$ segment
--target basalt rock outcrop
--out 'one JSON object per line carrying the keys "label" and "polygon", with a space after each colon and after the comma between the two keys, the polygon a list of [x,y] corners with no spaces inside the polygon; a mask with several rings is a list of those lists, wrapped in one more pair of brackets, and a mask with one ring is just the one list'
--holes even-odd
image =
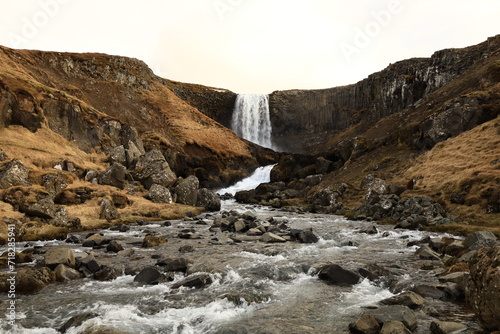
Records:
{"label": "basalt rock outcrop", "polygon": [[[395,63],[355,84],[327,89],[278,91],[272,93],[269,98],[273,137],[278,146],[288,151],[303,152],[324,147],[330,137],[356,125],[355,131],[359,134],[371,127],[380,119],[399,112],[409,107],[415,109],[422,108],[422,99],[442,87],[450,83],[489,58],[494,58],[500,44],[500,36],[496,36],[481,44],[463,49],[447,49],[436,52],[429,58],[414,58]],[[426,121],[421,125],[422,129],[428,128],[428,136],[437,142],[445,139],[457,132],[461,132],[465,128],[470,128],[470,123],[481,124],[481,118],[492,118],[477,111],[482,100],[469,101],[465,96],[463,104],[451,103],[445,107],[446,111]],[[430,109],[440,100],[426,103],[425,108]],[[457,90],[453,92],[457,97]]]}

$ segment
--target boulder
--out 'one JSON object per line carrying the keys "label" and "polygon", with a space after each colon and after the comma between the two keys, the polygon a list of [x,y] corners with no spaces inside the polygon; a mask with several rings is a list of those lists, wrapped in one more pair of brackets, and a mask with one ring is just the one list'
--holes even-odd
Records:
{"label": "boulder", "polygon": [[142,284],[151,285],[158,284],[162,276],[161,272],[159,271],[155,268],[149,267],[151,268],[146,268],[140,271],[134,278],[134,282],[136,282]]}
{"label": "boulder", "polygon": [[180,281],[172,285],[172,288],[175,289],[182,287],[197,288],[201,288],[212,283],[213,281],[212,277],[207,273],[196,273],[192,275],[191,275]]}
{"label": "boulder", "polygon": [[[15,285],[14,289],[16,293],[23,294],[35,294],[51,283],[55,282],[55,275],[48,267],[39,267],[35,268],[31,267],[22,267],[17,269],[17,273],[15,275]],[[12,274],[8,272],[2,272],[0,275],[0,292],[8,293],[11,289],[11,284],[13,281],[8,280],[12,278]]]}
{"label": "boulder", "polygon": [[376,319],[371,316],[367,315],[362,315],[358,320],[350,324],[349,325],[349,329],[352,333],[361,334],[379,334],[380,330],[380,326],[376,320]]}
{"label": "boulder", "polygon": [[116,279],[121,273],[121,271],[116,268],[110,267],[105,265],[101,267],[101,269],[94,273],[94,277],[96,280],[103,281],[110,281]]}
{"label": "boulder", "polygon": [[431,249],[428,245],[424,245],[416,251],[416,255],[418,255],[420,259],[427,260],[434,260],[436,261],[441,260],[440,255],[436,252]]}
{"label": "boulder", "polygon": [[110,164],[111,163],[118,163],[125,166],[127,165],[127,162],[126,151],[123,145],[122,145],[114,147],[110,152],[109,159]]}
{"label": "boulder", "polygon": [[142,247],[144,248],[148,248],[155,247],[168,241],[163,238],[158,236],[152,235],[148,235],[146,236],[145,236],[142,243]]}
{"label": "boulder", "polygon": [[78,327],[86,321],[99,316],[97,313],[87,312],[75,316],[66,321],[63,326],[59,328],[59,332],[65,334],[69,328],[73,327]]}
{"label": "boulder", "polygon": [[171,169],[163,154],[158,150],[152,150],[139,158],[136,164],[135,169],[133,174],[135,178],[141,182],[146,189],[150,189],[153,184],[157,184],[166,187],[170,187],[174,185],[177,179],[176,175]]}
{"label": "boulder", "polygon": [[173,201],[172,196],[169,189],[161,185],[157,184],[153,184],[150,188],[146,196],[146,198],[147,198],[153,202],[158,203],[172,203]]}
{"label": "boulder", "polygon": [[52,198],[54,198],[60,194],[68,185],[68,183],[64,177],[61,173],[49,173],[51,174],[46,174],[42,176],[42,180],[41,185],[45,187],[45,188]]}
{"label": "boulder", "polygon": [[109,200],[109,199],[105,198],[101,201],[100,205],[101,209],[100,210],[99,218],[101,219],[105,219],[109,221],[117,219],[121,216],[120,215],[117,210],[113,203]]}
{"label": "boulder", "polygon": [[331,171],[333,166],[333,162],[324,158],[325,157],[318,157],[315,162],[316,173],[321,174],[325,174]]}
{"label": "boulder", "polygon": [[23,209],[22,210],[26,215],[33,216],[48,219],[55,219],[57,214],[57,208],[52,199],[48,197],[40,200],[34,203],[32,203]]}
{"label": "boulder", "polygon": [[80,278],[82,277],[81,273],[74,269],[67,266],[63,264],[59,264],[55,269],[54,272],[56,276],[56,281],[63,282]]}
{"label": "boulder", "polygon": [[368,175],[364,177],[361,183],[361,188],[366,189],[370,192],[374,192],[381,195],[384,194],[388,193],[388,184],[383,180],[375,177],[371,174],[368,174]]}
{"label": "boulder", "polygon": [[122,189],[124,189],[127,183],[128,173],[126,167],[119,163],[114,162],[100,177],[99,180],[99,184],[113,186]]}
{"label": "boulder", "polygon": [[106,249],[108,252],[112,252],[117,253],[124,250],[124,247],[118,242],[114,240],[107,245]]}
{"label": "boulder", "polygon": [[302,243],[315,243],[319,241],[319,238],[313,233],[312,228],[308,228],[306,229],[291,229],[290,234],[291,238],[297,240]]}
{"label": "boulder", "polygon": [[158,265],[165,265],[165,270],[167,271],[182,272],[187,272],[189,264],[189,261],[185,258],[176,258],[176,259],[165,261],[162,264],[158,263]]}
{"label": "boulder", "polygon": [[212,191],[208,189],[204,188],[198,190],[197,201],[196,206],[199,207],[204,207],[206,210],[211,211],[219,211],[221,208],[221,200],[219,195]]}
{"label": "boulder", "polygon": [[88,254],[88,255],[81,259],[80,258],[79,265],[79,270],[82,270],[82,267],[84,267],[90,271],[91,273],[95,273],[101,270],[101,265],[97,262],[95,258],[92,254]]}
{"label": "boulder", "polygon": [[500,331],[500,302],[499,304],[500,296],[500,244],[495,245],[495,246],[479,250],[469,261],[470,278],[467,285],[466,292],[466,298],[485,329],[492,331]]}
{"label": "boulder", "polygon": [[97,233],[89,236],[83,241],[82,246],[85,247],[91,247],[98,246],[106,244],[110,242],[110,240],[101,235]]}
{"label": "boulder", "polygon": [[0,170],[0,189],[4,189],[9,188],[15,186],[29,186],[30,184],[28,180],[28,176],[29,172],[25,165],[19,160],[15,159],[5,164],[4,168]]}
{"label": "boulder", "polygon": [[320,270],[318,275],[319,279],[323,280],[330,284],[339,285],[352,285],[356,284],[360,281],[361,277],[358,273],[348,270],[347,270],[336,264],[330,264],[323,266]]}
{"label": "boulder", "polygon": [[467,326],[463,324],[459,323],[451,322],[446,322],[435,320],[433,321],[432,321],[430,326],[430,330],[432,334],[444,334],[459,333],[467,329]]}
{"label": "boulder", "polygon": [[54,270],[58,265],[62,264],[72,268],[74,268],[76,263],[74,255],[71,249],[67,248],[52,248],[47,251],[44,256],[44,261],[46,266]]}
{"label": "boulder", "polygon": [[417,325],[417,319],[414,312],[406,306],[398,305],[394,305],[390,306],[386,306],[380,307],[376,309],[370,310],[365,311],[365,314],[369,315],[375,318],[379,324],[384,324],[390,321],[398,321],[404,324],[406,328],[412,331],[416,329]]}
{"label": "boulder", "polygon": [[250,189],[252,190],[245,190],[236,192],[234,196],[235,200],[240,203],[257,203],[256,196],[256,190],[254,189]]}
{"label": "boulder", "polygon": [[479,231],[472,234],[466,238],[463,242],[463,246],[471,250],[477,250],[479,249],[493,246],[497,240],[496,236],[490,231],[486,230],[484,231]]}
{"label": "boulder", "polygon": [[384,323],[380,332],[380,334],[410,334],[412,333],[402,322],[398,321],[391,321],[393,320],[385,322]]}
{"label": "boulder", "polygon": [[174,191],[177,196],[176,202],[182,204],[193,206],[195,206],[197,202],[198,191],[199,185],[199,179],[195,176],[191,175],[184,179],[180,179],[175,186]]}
{"label": "boulder", "polygon": [[332,211],[336,211],[342,207],[342,203],[338,202],[338,198],[342,195],[340,193],[334,190],[328,189],[323,189],[316,193],[313,197],[313,203],[316,205],[327,207],[331,209]]}
{"label": "boulder", "polygon": [[423,307],[426,303],[425,299],[417,293],[409,291],[410,292],[405,292],[383,300],[379,302],[384,305],[403,305],[408,307],[411,309],[419,309]]}
{"label": "boulder", "polygon": [[287,241],[283,238],[275,234],[270,232],[266,232],[261,236],[259,240],[262,242],[267,243],[278,243],[285,242]]}

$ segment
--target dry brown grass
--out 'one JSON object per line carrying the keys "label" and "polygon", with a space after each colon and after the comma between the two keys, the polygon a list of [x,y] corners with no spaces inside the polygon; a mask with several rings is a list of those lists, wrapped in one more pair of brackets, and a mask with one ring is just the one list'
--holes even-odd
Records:
{"label": "dry brown grass", "polygon": [[57,164],[63,159],[67,160],[73,163],[78,167],[84,169],[104,170],[106,166],[104,162],[105,158],[105,154],[86,153],[79,149],[75,143],[71,142],[54,132],[46,128],[42,128],[34,133],[21,126],[8,126],[10,127],[0,129],[0,146],[10,158],[14,157],[20,160],[31,170],[49,169],[53,171],[52,167]]}
{"label": "dry brown grass", "polygon": [[[471,224],[495,227],[500,225],[500,214],[486,214],[486,200],[481,197],[488,187],[500,187],[500,164],[492,162],[500,158],[500,118],[496,118],[458,136],[436,145],[433,149],[418,157],[414,165],[400,175],[400,183],[418,176],[419,180],[413,191],[405,193],[409,196],[419,194],[430,195],[446,204],[448,210],[461,216]],[[450,199],[453,193],[459,191],[468,186],[466,205],[451,204]]]}

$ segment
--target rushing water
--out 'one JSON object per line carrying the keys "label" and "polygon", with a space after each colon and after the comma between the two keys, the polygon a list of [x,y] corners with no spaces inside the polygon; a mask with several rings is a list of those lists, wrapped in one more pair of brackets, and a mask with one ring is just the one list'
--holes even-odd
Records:
{"label": "rushing water", "polygon": [[269,165],[267,166],[259,167],[248,177],[227,188],[224,188],[217,191],[217,193],[222,195],[228,193],[232,195],[239,191],[254,189],[255,188],[262,183],[266,183],[270,182],[270,173],[274,165]]}
{"label": "rushing water", "polygon": [[233,113],[232,124],[232,129],[238,136],[264,147],[273,148],[271,134],[272,136],[272,129],[269,111],[269,99],[268,95],[252,94],[241,94],[237,96]]}
{"label": "rushing water", "polygon": [[[132,257],[122,257],[116,254],[57,241],[37,243],[46,247],[72,247],[77,257],[92,250],[100,263],[122,268],[124,273],[115,280],[105,282],[88,278],[50,285],[34,296],[18,295],[16,302],[17,320],[15,328],[11,328],[4,319],[0,319],[0,333],[27,333],[54,334],[71,317],[88,311],[98,315],[71,329],[66,333],[82,333],[102,326],[126,333],[159,333],[190,334],[213,333],[225,334],[264,333],[348,333],[347,327],[360,313],[363,307],[373,306],[379,301],[392,295],[385,285],[364,280],[351,287],[339,287],[326,284],[316,276],[317,269],[324,263],[332,262],[353,270],[375,263],[390,269],[398,280],[409,283],[437,280],[434,276],[420,270],[414,247],[406,247],[407,242],[418,240],[429,234],[425,232],[393,229],[388,226],[378,226],[379,233],[371,235],[359,233],[359,229],[365,228],[373,223],[349,221],[340,216],[290,213],[266,207],[242,205],[232,201],[223,201],[223,210],[242,213],[250,211],[259,219],[270,219],[285,222],[294,228],[311,228],[321,238],[317,244],[303,244],[292,242],[277,244],[265,244],[249,237],[239,243],[213,244],[214,233],[209,230],[215,216],[211,214],[202,215],[198,220],[175,220],[170,227],[155,221],[146,225],[131,224],[128,232],[101,230],[104,235],[136,251]],[[140,286],[134,282],[134,275],[124,274],[131,268],[143,268],[154,265],[159,256],[188,258],[193,268],[209,273],[214,281],[202,289],[182,288],[174,289],[173,284],[184,278],[184,274],[176,274],[173,281],[149,286]],[[141,248],[140,244],[146,233],[155,233],[166,237],[168,242],[155,248]],[[178,233],[185,229],[196,230],[201,239],[188,240],[177,238]],[[178,253],[181,245],[193,245],[193,253]],[[460,314],[459,308],[447,304],[447,309]],[[416,333],[428,333],[428,327],[422,327]],[[258,172],[247,183],[262,177]],[[431,305],[439,309],[443,305]],[[17,245],[22,250],[23,242]],[[269,175],[270,167],[264,173]]]}

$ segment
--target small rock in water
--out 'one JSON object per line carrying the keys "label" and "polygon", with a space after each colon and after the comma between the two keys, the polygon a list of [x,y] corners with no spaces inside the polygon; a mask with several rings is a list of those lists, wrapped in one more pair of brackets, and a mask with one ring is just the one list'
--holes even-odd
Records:
{"label": "small rock in water", "polygon": [[165,243],[168,241],[163,238],[158,236],[150,235],[146,235],[148,236],[145,236],[142,243],[142,247],[145,248],[155,247],[163,243]]}
{"label": "small rock in water", "polygon": [[383,324],[382,330],[381,328],[380,334],[410,334],[412,333],[402,322],[398,321],[388,321]]}
{"label": "small rock in water", "polygon": [[260,239],[261,242],[268,243],[276,243],[285,242],[287,241],[283,238],[273,233],[270,232],[264,233]]}
{"label": "small rock in water", "polygon": [[326,281],[331,284],[340,285],[352,285],[356,284],[361,280],[361,276],[353,271],[347,270],[336,264],[329,264],[324,266],[320,269],[318,277],[322,280]]}
{"label": "small rock in water", "polygon": [[146,268],[142,270],[134,277],[134,282],[145,284],[149,285],[158,284],[161,277],[161,274],[157,269],[153,268]]}
{"label": "small rock in water", "polygon": [[117,253],[125,249],[124,248],[119,242],[113,240],[108,244],[106,249],[108,252],[112,252]]}
{"label": "small rock in water", "polygon": [[206,273],[198,273],[187,277],[184,279],[176,283],[172,286],[173,290],[181,287],[185,287],[200,288],[212,283],[213,281],[210,275]]}
{"label": "small rock in water", "polygon": [[395,296],[383,300],[379,303],[386,305],[402,305],[407,306],[412,309],[418,309],[422,307],[426,303],[424,298],[416,293],[411,291],[409,292],[405,292]]}
{"label": "small rock in water", "polygon": [[88,320],[99,316],[99,314],[91,312],[86,312],[73,317],[66,321],[66,322],[59,330],[59,332],[63,333],[67,333],[65,332],[72,327],[78,327],[84,322]]}

